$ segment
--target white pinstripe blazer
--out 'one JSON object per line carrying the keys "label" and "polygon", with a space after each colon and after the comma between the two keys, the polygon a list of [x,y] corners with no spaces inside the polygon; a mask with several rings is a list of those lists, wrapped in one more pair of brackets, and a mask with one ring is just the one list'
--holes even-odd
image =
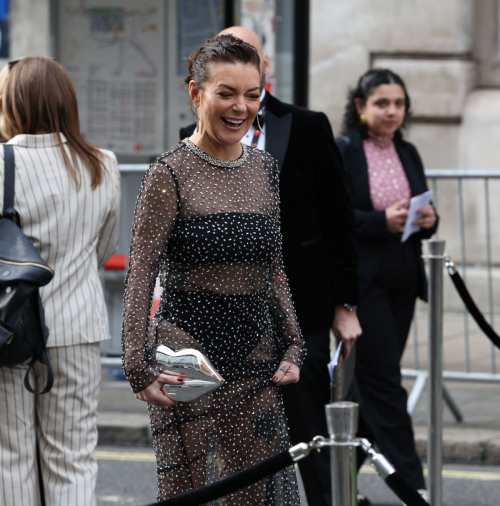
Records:
{"label": "white pinstripe blazer", "polygon": [[[109,338],[108,319],[102,288],[97,271],[115,251],[118,233],[118,220],[120,201],[120,177],[115,154],[104,150],[107,172],[101,185],[92,191],[90,173],[83,167],[81,171],[81,187],[79,191],[64,165],[55,134],[39,135],[17,135],[7,143],[14,146],[16,171],[15,192],[15,206],[20,215],[23,231],[36,247],[42,257],[55,272],[53,280],[40,291],[45,311],[46,324],[50,332],[47,344],[49,347],[98,342]],[[0,146],[0,213],[3,208],[4,154]]]}

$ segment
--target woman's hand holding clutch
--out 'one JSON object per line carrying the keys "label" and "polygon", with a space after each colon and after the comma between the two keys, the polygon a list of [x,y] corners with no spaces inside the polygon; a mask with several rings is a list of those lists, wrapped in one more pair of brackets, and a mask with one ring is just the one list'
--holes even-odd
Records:
{"label": "woman's hand holding clutch", "polygon": [[272,381],[278,385],[284,385],[292,383],[295,383],[299,381],[300,371],[299,367],[289,362],[281,361],[278,369],[273,376]]}
{"label": "woman's hand holding clutch", "polygon": [[153,405],[159,405],[170,407],[178,403],[169,396],[164,387],[165,384],[178,385],[182,384],[184,382],[185,374],[167,371],[163,371],[157,379],[153,383],[143,390],[134,394],[137,399],[141,400]]}

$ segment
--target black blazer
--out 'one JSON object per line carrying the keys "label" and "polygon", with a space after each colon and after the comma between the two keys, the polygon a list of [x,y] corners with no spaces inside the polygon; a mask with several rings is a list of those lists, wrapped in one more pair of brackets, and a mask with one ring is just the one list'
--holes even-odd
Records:
{"label": "black blazer", "polygon": [[[300,326],[305,336],[329,328],[332,323],[335,305],[346,303],[358,305],[357,276],[357,256],[354,241],[354,217],[344,183],[340,157],[328,119],[324,114],[283,103],[268,93],[266,99],[266,122],[264,126],[266,149],[278,161],[280,172],[281,220],[283,236],[283,260]],[[194,132],[195,124],[180,130],[181,139],[189,136]]]}
{"label": "black blazer", "polygon": [[[355,213],[357,234],[356,243],[359,256],[359,266],[358,273],[361,293],[365,292],[373,280],[377,271],[383,253],[386,240],[393,235],[387,229],[385,211],[375,211],[371,202],[367,162],[363,146],[363,138],[360,132],[356,130],[345,136],[337,138],[336,142],[343,160],[347,179],[347,187]],[[418,195],[428,190],[427,186],[422,161],[414,145],[401,139],[395,138],[394,143],[408,180],[412,196]],[[439,217],[433,228],[415,233],[408,239],[411,243],[419,260],[418,264],[419,278],[418,296],[423,300],[427,301],[427,283],[423,261],[421,257],[422,251],[421,240],[429,238],[437,231]]]}

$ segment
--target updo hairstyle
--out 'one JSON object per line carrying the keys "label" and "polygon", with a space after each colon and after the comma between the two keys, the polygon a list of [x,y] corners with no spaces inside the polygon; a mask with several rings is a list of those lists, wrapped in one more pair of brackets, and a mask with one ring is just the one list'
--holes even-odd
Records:
{"label": "updo hairstyle", "polygon": [[399,75],[388,69],[375,68],[368,71],[360,77],[356,87],[349,91],[343,118],[342,130],[342,134],[345,135],[354,130],[359,130],[364,138],[368,136],[368,130],[366,125],[362,124],[356,108],[355,99],[359,99],[361,104],[365,105],[368,99],[378,86],[389,84],[397,84],[401,86],[405,94],[405,116],[402,126],[395,132],[395,137],[402,138],[402,130],[406,128],[407,124],[407,120],[411,114],[410,111],[411,102],[404,82]]}
{"label": "updo hairstyle", "polygon": [[231,34],[222,34],[207,40],[187,58],[188,71],[188,75],[183,82],[188,86],[191,80],[195,81],[198,87],[202,87],[210,78],[210,65],[214,63],[237,64],[237,63],[254,65],[260,73],[260,59],[255,47],[240,39]]}
{"label": "updo hairstyle", "polygon": [[[187,58],[188,74],[183,81],[187,88],[190,82],[194,81],[199,88],[203,88],[203,85],[211,78],[211,65],[215,63],[232,64],[248,64],[252,65],[260,72],[260,59],[257,51],[254,46],[238,38],[231,34],[221,34],[207,40]],[[192,109],[192,102],[189,107]]]}

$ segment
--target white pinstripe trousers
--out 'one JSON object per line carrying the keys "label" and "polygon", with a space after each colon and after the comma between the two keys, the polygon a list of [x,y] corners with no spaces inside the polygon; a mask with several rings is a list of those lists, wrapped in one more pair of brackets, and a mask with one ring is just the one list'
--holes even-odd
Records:
{"label": "white pinstripe trousers", "polygon": [[[49,348],[54,374],[54,386],[49,393],[41,395],[30,394],[24,387],[23,380],[27,365],[0,369],[0,506],[40,506],[39,472],[36,455],[37,441],[39,446],[42,479],[46,506],[92,506],[96,504],[95,491],[97,464],[93,452],[97,443],[97,409],[101,371],[99,343],[93,343]],[[39,388],[44,379],[45,366],[37,363],[31,382]]]}

